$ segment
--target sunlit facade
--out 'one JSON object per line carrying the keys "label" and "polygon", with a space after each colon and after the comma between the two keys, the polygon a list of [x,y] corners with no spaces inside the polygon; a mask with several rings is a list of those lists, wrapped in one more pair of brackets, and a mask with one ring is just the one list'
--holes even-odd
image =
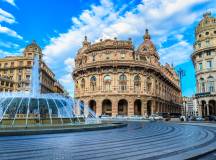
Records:
{"label": "sunlit facade", "polygon": [[212,17],[210,12],[204,14],[203,19],[201,20],[196,28],[195,35],[194,51],[192,55],[192,59],[193,61],[196,73],[196,80],[197,84],[196,89],[196,98],[198,102],[199,108],[199,115],[205,116],[210,115],[216,115],[216,18]]}
{"label": "sunlit facade", "polygon": [[72,74],[75,85],[75,98],[88,105],[95,111],[97,115],[105,115],[115,116],[119,115],[124,116],[140,115],[138,116],[151,115],[152,113],[167,112],[180,113],[181,91],[179,84],[179,79],[173,68],[168,63],[164,66],[159,63],[159,56],[148,32],[147,29],[144,37],[144,41],[136,50],[130,37],[128,40],[106,39],[93,44],[89,43],[86,36],[82,47],[78,52],[75,61],[75,69]]}

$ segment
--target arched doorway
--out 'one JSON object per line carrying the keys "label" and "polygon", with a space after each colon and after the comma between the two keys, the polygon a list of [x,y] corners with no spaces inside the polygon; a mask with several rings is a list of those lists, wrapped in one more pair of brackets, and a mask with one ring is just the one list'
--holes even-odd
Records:
{"label": "arched doorway", "polygon": [[209,115],[216,115],[216,101],[214,100],[210,100],[209,103]]}
{"label": "arched doorway", "polygon": [[142,104],[140,99],[137,99],[134,103],[134,115],[141,115],[141,104]]}
{"label": "arched doorway", "polygon": [[149,117],[152,113],[151,109],[152,107],[151,108],[152,104],[151,100],[150,100],[148,101],[147,102],[147,114]]}
{"label": "arched doorway", "polygon": [[123,99],[119,101],[118,104],[118,115],[120,115],[127,116],[128,114],[128,102],[124,99]]}
{"label": "arched doorway", "polygon": [[112,114],[112,103],[109,99],[105,99],[104,101],[103,99],[102,106],[102,113],[103,115],[107,115],[111,116]]}
{"label": "arched doorway", "polygon": [[95,100],[91,100],[90,99],[89,104],[90,109],[96,113],[96,101]]}

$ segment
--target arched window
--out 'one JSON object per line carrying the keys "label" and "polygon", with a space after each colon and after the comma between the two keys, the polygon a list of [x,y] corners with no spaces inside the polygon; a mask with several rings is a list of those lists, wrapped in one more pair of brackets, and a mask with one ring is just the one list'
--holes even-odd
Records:
{"label": "arched window", "polygon": [[111,89],[111,80],[112,80],[110,75],[106,75],[105,77],[104,75],[104,81],[103,79],[104,85],[104,90],[106,91],[110,91]]}
{"label": "arched window", "polygon": [[[152,90],[152,81],[151,77],[148,77],[147,80],[146,84],[147,83],[146,85],[147,87],[147,92],[151,92]],[[160,86],[159,89],[160,91]]]}
{"label": "arched window", "polygon": [[92,91],[95,91],[96,89],[96,77],[94,76],[92,76],[90,80],[90,87]]}
{"label": "arched window", "polygon": [[134,78],[134,89],[135,91],[139,91],[141,86],[141,79],[139,75],[136,75]]}
{"label": "arched window", "polygon": [[85,80],[84,77],[81,81],[81,87],[83,91],[85,88]]}
{"label": "arched window", "polygon": [[205,91],[205,82],[204,78],[200,78],[200,93],[204,93]]}
{"label": "arched window", "polygon": [[209,78],[208,76],[208,91],[210,92],[214,92],[214,79],[211,75]]}
{"label": "arched window", "polygon": [[120,91],[125,91],[127,88],[127,78],[125,74],[121,74],[119,78],[119,85]]}

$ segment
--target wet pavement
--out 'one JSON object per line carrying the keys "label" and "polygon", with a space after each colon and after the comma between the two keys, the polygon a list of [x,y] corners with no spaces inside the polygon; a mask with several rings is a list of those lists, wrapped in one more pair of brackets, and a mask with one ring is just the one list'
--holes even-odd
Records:
{"label": "wet pavement", "polygon": [[[85,160],[90,159],[105,160],[128,159],[126,160],[146,159],[150,160],[163,159],[168,159],[175,160],[186,159],[206,152],[212,150],[216,149],[216,128],[210,127],[197,126],[158,122],[129,122],[127,127],[115,129],[99,131],[83,132],[59,134],[24,136],[0,137],[0,160],[17,160],[21,159],[34,160]],[[213,151],[213,153],[200,158],[205,159],[209,156],[211,157],[215,155]]]}

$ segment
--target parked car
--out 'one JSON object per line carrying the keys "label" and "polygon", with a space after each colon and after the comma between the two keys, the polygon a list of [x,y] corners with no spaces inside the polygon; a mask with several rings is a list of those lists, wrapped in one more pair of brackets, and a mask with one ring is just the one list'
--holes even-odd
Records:
{"label": "parked car", "polygon": [[194,119],[196,119],[196,121],[204,121],[204,118],[200,117],[202,116],[198,116]]}
{"label": "parked car", "polygon": [[206,121],[216,121],[216,116],[210,115],[208,116],[206,116],[204,117]]}
{"label": "parked car", "polygon": [[163,120],[163,117],[155,114],[153,114],[148,118],[151,120]]}

